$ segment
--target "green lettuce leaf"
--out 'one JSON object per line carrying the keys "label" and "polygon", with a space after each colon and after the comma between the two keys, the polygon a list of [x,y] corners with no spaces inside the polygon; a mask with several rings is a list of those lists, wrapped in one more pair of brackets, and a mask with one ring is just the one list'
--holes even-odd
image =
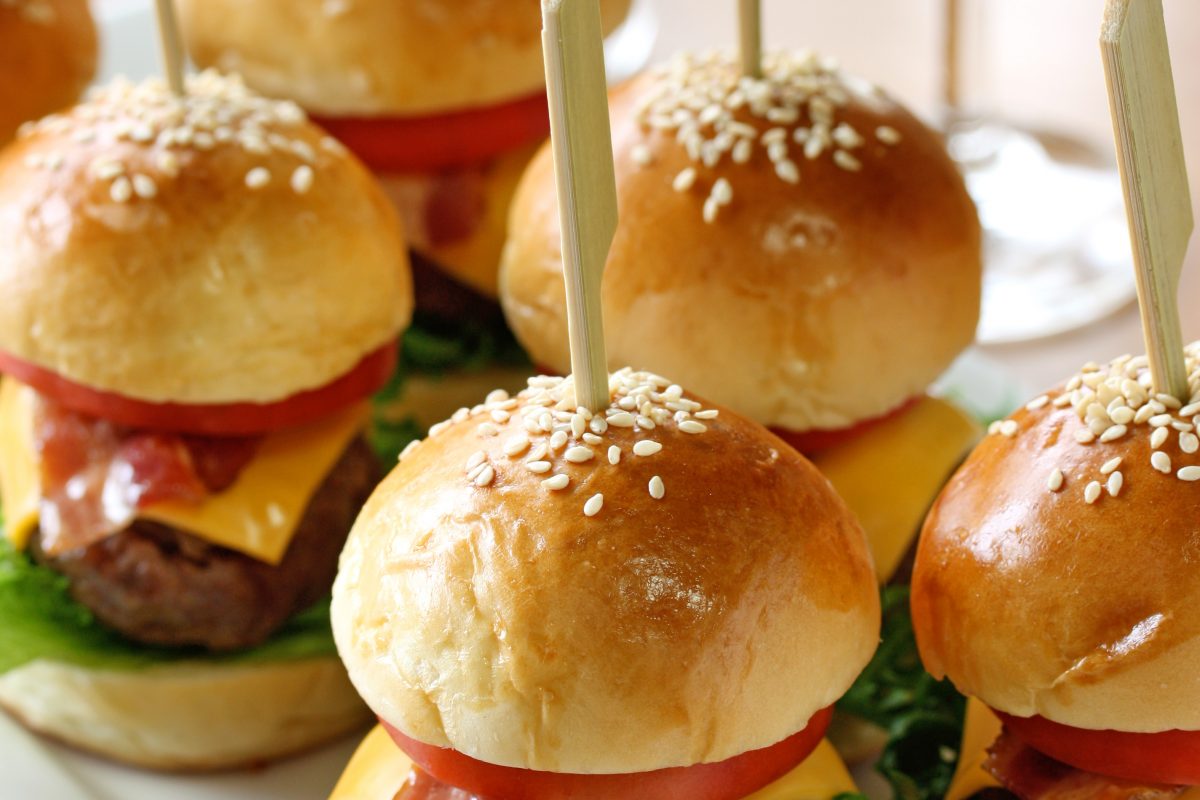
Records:
{"label": "green lettuce leaf", "polygon": [[882,591],[883,622],[880,646],[869,664],[837,706],[839,711],[855,715],[888,731],[889,740],[876,766],[877,771],[892,785],[897,800],[934,800],[945,795],[953,778],[963,727],[966,702],[949,681],[937,681],[925,671],[918,653],[909,610],[909,586],[887,586]]}
{"label": "green lettuce leaf", "polygon": [[328,600],[294,617],[267,642],[258,647],[232,654],[213,655],[197,649],[176,649],[151,647],[131,642],[99,624],[89,610],[69,597],[67,578],[47,568],[37,565],[26,555],[13,549],[7,540],[0,540],[0,674],[39,658],[91,668],[136,669],[185,660],[238,663],[256,663],[332,656],[336,654],[330,627]]}

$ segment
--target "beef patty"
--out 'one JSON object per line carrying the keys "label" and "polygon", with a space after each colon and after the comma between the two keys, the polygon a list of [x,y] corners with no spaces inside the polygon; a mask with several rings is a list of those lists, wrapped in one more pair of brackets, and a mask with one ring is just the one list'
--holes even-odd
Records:
{"label": "beef patty", "polygon": [[69,578],[72,597],[92,611],[100,622],[133,640],[147,644],[169,646],[200,646],[216,652],[256,646],[271,636],[284,622],[328,593],[336,573],[338,557],[357,514],[381,476],[379,464],[364,439],[358,438],[347,448],[313,496],[280,564],[273,566],[227,548],[210,544],[190,533],[158,523],[138,520],[127,528],[96,543],[51,557],[42,551],[40,531],[31,540],[30,551],[35,560]]}

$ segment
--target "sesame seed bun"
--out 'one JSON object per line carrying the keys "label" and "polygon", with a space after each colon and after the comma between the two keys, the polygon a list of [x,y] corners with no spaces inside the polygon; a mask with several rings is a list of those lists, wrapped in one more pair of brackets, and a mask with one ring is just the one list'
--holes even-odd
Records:
{"label": "sesame seed bun", "polygon": [[[268,95],[293,99],[311,112],[332,116],[420,115],[500,103],[539,92],[544,84],[540,31],[540,6],[537,0],[261,0],[179,0],[180,19],[189,51],[197,64],[242,73],[250,85]],[[605,30],[613,30],[628,12],[632,0],[600,0]]]}
{"label": "sesame seed bun", "polygon": [[371,719],[335,657],[254,664],[188,662],[131,670],[96,669],[39,660],[0,675],[0,706],[33,730],[86,751],[145,768],[176,771],[206,771],[255,766],[302,751],[364,726]]}
{"label": "sesame seed bun", "polygon": [[[603,281],[607,348],[611,364],[632,362],[662,372],[766,425],[794,431],[840,427],[883,414],[924,390],[973,339],[978,314],[981,273],[980,228],[973,204],[939,137],[884,93],[798,54],[775,54],[766,62],[774,91],[805,92],[816,82],[824,99],[791,110],[766,103],[755,111],[737,86],[737,59],[720,54],[674,62],[614,90],[610,96],[620,220]],[[534,159],[516,193],[501,271],[500,297],[511,326],[536,363],[563,372],[570,366],[552,154],[547,147]],[[717,86],[747,103],[728,115],[731,131],[715,167],[704,166],[705,145],[678,131],[680,114],[709,137],[714,129],[681,103]],[[810,160],[796,140],[797,128],[812,132],[827,114],[823,130],[848,144],[828,143]],[[769,154],[761,136],[784,138]]]}
{"label": "sesame seed bun", "polygon": [[[1091,369],[997,424],[948,484],[925,523],[915,565],[912,594],[913,619],[922,658],[933,676],[948,676],[960,690],[999,710],[1018,716],[1040,715],[1071,727],[1139,732],[1200,729],[1200,680],[1194,667],[1200,657],[1200,581],[1198,577],[1200,498],[1200,459],[1194,434],[1165,425],[1146,390],[1148,375],[1144,357]],[[1166,406],[1161,413],[1190,427],[1199,405],[1178,411]],[[1200,387],[1197,345],[1189,346],[1193,391]]]}
{"label": "sesame seed bun", "polygon": [[95,73],[97,58],[97,37],[94,23],[86,0],[1,0],[0,5],[0,146],[10,141],[20,124],[73,104]]}
{"label": "sesame seed bun", "polygon": [[0,350],[82,385],[146,401],[194,403],[269,402],[330,383],[398,334],[409,318],[412,300],[405,242],[392,207],[364,166],[305,119],[296,105],[257,98],[231,79],[207,73],[191,80],[186,102],[172,97],[160,83],[118,84],[67,113],[42,120],[0,158]]}
{"label": "sesame seed bun", "polygon": [[[814,466],[760,426],[672,388],[662,379],[626,370],[613,375],[614,406],[595,427],[563,409],[574,408],[572,383],[553,378],[531,378],[531,388],[511,400],[503,393],[435,428],[428,439],[409,450],[367,503],[343,553],[333,601],[333,632],[352,681],[377,715],[412,738],[504,766],[583,773],[623,773],[717,761],[775,743],[803,728],[814,713],[840,698],[869,659],[878,637],[879,607],[872,566],[859,525]],[[633,414],[617,405],[621,399],[640,396],[645,404]],[[679,423],[666,402],[691,410]],[[549,489],[544,480],[563,480],[565,488]],[[611,447],[621,449],[617,465],[608,459]],[[548,433],[556,423],[572,430]]]}

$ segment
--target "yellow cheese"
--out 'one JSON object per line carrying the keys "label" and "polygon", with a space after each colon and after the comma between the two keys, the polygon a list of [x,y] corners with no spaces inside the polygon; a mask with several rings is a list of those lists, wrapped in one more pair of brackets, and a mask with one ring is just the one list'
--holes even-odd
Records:
{"label": "yellow cheese", "polygon": [[17,549],[24,548],[30,535],[37,524],[40,495],[39,472],[33,441],[32,421],[34,394],[32,390],[10,378],[1,378],[0,383],[0,497],[3,501],[7,537]]}
{"label": "yellow cheese", "polygon": [[890,578],[909,549],[930,505],[951,473],[982,433],[979,424],[957,407],[941,399],[924,397],[904,412],[877,425],[866,435],[853,438],[845,444],[817,454],[812,460],[831,482],[862,524],[874,557],[877,573],[882,583]]}
{"label": "yellow cheese", "polygon": [[[355,753],[328,800],[392,800],[408,777],[412,762],[395,746],[383,727],[377,726],[364,740]],[[749,796],[745,800],[828,800],[841,792],[858,792],[857,787],[831,745],[824,740],[802,764],[779,780]]]}
{"label": "yellow cheese", "polygon": [[[368,406],[364,403],[311,425],[266,436],[233,485],[196,505],[173,502],[156,504],[141,510],[138,517],[163,523],[187,531],[211,543],[233,549],[270,564],[279,564],[312,496],[352,439],[364,429],[369,416]],[[7,517],[6,534],[15,547],[23,547],[37,521],[40,494],[38,461],[33,446],[33,390],[5,377],[0,394],[0,490]]]}
{"label": "yellow cheese", "polygon": [[965,800],[983,789],[1001,786],[982,766],[987,755],[986,750],[994,742],[1001,732],[1001,723],[988,707],[976,698],[968,698],[962,744],[960,750],[959,763],[945,800]]}

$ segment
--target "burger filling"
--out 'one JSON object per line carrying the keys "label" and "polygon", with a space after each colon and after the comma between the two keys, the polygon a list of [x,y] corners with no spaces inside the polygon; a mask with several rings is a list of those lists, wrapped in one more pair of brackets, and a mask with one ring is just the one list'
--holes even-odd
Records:
{"label": "burger filling", "polygon": [[989,749],[984,766],[1008,791],[1022,800],[1081,800],[1095,798],[1106,800],[1168,800],[1182,795],[1189,787],[1115,778],[1081,770],[1050,758],[1026,744],[1006,728]]}

